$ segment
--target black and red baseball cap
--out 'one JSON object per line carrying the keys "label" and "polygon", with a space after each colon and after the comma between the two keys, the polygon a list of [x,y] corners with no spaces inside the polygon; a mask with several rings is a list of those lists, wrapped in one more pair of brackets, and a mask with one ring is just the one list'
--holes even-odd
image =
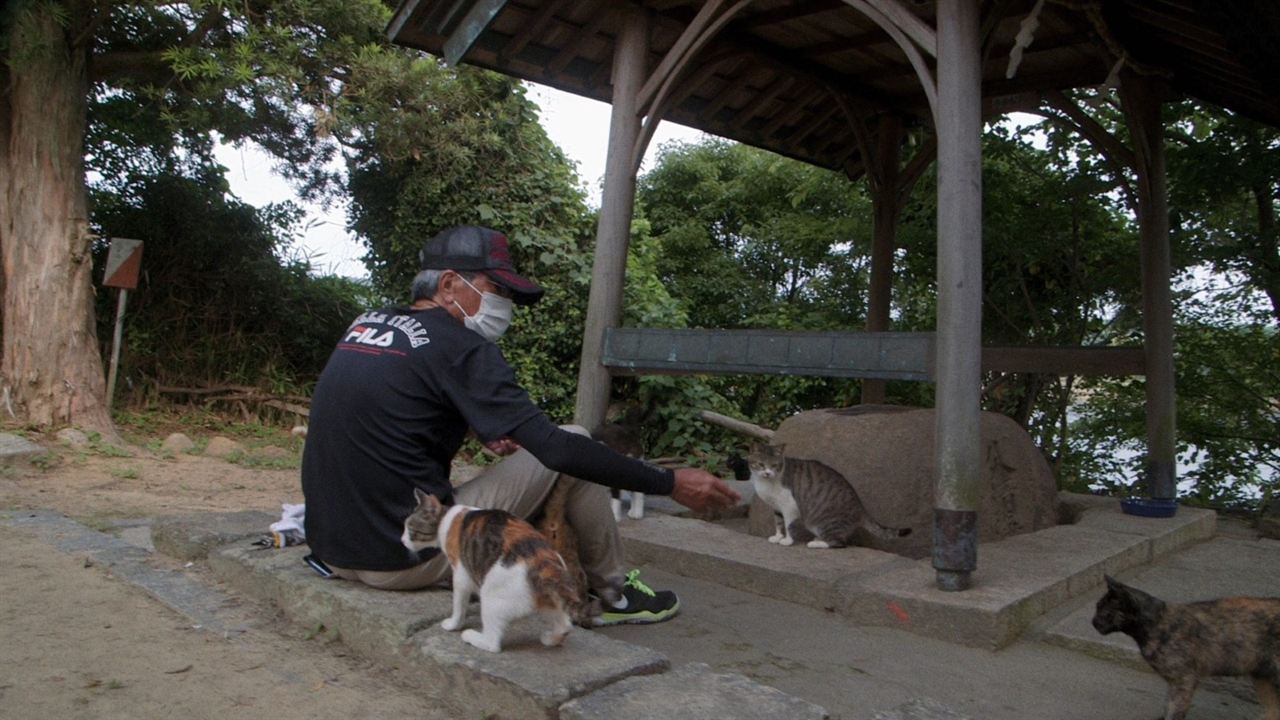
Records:
{"label": "black and red baseball cap", "polygon": [[542,297],[544,291],[539,285],[517,273],[512,264],[508,241],[505,235],[495,230],[478,226],[462,225],[443,230],[425,242],[419,254],[420,269],[427,269],[483,272],[494,282],[508,289],[515,304],[532,305]]}

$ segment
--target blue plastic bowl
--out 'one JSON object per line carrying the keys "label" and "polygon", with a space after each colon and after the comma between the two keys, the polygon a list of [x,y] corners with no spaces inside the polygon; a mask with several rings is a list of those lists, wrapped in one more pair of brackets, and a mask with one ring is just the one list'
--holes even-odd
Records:
{"label": "blue plastic bowl", "polygon": [[1159,518],[1167,518],[1172,517],[1177,513],[1178,504],[1176,500],[1170,499],[1142,498],[1125,498],[1120,501],[1122,510],[1126,514],[1137,516]]}

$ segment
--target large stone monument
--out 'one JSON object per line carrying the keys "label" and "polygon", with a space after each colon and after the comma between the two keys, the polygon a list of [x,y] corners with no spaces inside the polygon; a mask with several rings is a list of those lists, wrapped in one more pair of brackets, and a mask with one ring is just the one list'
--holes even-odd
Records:
{"label": "large stone monument", "polygon": [[[840,472],[852,486],[872,519],[886,526],[912,529],[907,537],[874,539],[873,547],[912,557],[926,557],[931,551],[934,510],[935,464],[934,460],[935,410],[868,404],[845,409],[828,409],[803,412],[785,420],[774,434],[773,443],[784,445],[787,458],[818,460]],[[1058,522],[1057,483],[1047,463],[1027,433],[1010,418],[996,413],[981,413],[982,470],[980,499],[978,507],[978,541],[987,542],[1052,526]],[[759,506],[753,508],[752,532],[772,534],[772,515]]]}

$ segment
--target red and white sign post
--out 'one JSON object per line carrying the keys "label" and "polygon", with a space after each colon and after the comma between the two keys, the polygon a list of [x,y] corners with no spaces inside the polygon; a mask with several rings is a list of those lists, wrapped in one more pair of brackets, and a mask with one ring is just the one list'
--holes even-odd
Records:
{"label": "red and white sign post", "polygon": [[115,287],[119,289],[117,312],[114,326],[112,348],[106,391],[106,406],[110,409],[113,399],[118,369],[118,362],[122,336],[122,329],[128,290],[136,288],[140,269],[143,245],[141,240],[113,238],[110,246],[102,284],[106,287]]}

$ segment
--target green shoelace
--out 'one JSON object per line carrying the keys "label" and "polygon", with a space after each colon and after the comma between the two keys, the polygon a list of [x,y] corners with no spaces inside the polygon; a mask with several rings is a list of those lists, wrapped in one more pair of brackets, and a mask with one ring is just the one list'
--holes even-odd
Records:
{"label": "green shoelace", "polygon": [[633,569],[627,573],[624,587],[631,587],[651,597],[655,596],[655,592],[639,579],[640,569]]}

